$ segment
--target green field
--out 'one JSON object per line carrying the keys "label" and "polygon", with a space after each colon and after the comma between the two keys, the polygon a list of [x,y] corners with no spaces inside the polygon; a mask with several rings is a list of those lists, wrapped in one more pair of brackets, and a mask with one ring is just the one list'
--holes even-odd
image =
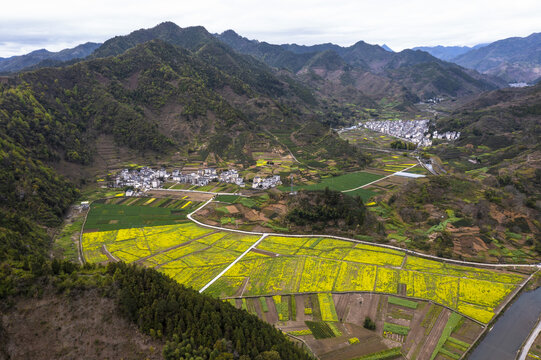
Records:
{"label": "green field", "polygon": [[418,305],[416,302],[400,298],[393,297],[389,297],[388,299],[388,303],[396,305],[402,306],[413,309],[416,309]]}
{"label": "green field", "polygon": [[[164,202],[164,205],[170,205],[173,207],[155,207],[148,205],[122,205],[111,203],[101,203],[97,202],[93,203],[87,217],[85,226],[85,230],[106,231],[149,226],[159,226],[177,224],[187,221],[185,216],[193,211],[199,203],[185,200],[175,200],[167,199],[169,203]],[[161,202],[161,199],[157,199],[152,202]],[[152,200],[148,198],[141,198],[146,201]],[[136,199],[137,202],[142,202],[141,199]]]}
{"label": "green field", "polygon": [[305,322],[305,323],[310,330],[313,336],[317,339],[321,339],[335,337],[335,333],[328,324],[324,322],[306,321]]}
{"label": "green field", "polygon": [[[356,172],[354,173],[350,173],[334,177],[322,178],[321,181],[315,184],[294,186],[292,190],[323,190],[327,187],[332,190],[341,191],[353,189],[379,179],[384,176],[365,172]],[[360,196],[365,201],[376,194],[375,192],[363,189],[359,189],[346,193],[351,196]],[[287,186],[283,186],[279,188],[285,191],[289,191],[292,188]]]}
{"label": "green field", "polygon": [[407,336],[410,330],[410,328],[405,326],[389,323],[384,323],[384,327],[383,329],[384,333],[388,332],[400,335]]}

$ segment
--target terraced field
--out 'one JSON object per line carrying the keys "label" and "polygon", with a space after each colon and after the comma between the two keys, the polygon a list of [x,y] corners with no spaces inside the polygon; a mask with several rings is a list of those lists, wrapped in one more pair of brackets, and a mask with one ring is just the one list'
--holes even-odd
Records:
{"label": "terraced field", "polygon": [[[117,259],[129,263],[136,262],[163,272],[176,280],[180,283],[200,289],[251,246],[260,237],[256,236],[248,236],[225,232],[218,232],[189,223],[184,224],[146,227],[97,232],[90,232],[84,233],[82,247],[87,262],[96,263]],[[262,256],[255,253],[249,253],[246,258],[256,258]]]}
{"label": "terraced field", "polygon": [[494,310],[515,288],[524,279],[521,275],[448,264],[407,255],[403,252],[379,247],[326,238],[297,238],[269,236],[256,247],[276,256],[260,256],[256,258],[243,258],[207,290],[215,296],[230,296],[236,292],[235,284],[243,284],[245,295],[259,295],[317,292],[371,291],[380,293],[395,294],[433,301],[458,311],[482,323],[488,323],[494,315]]}
{"label": "terraced field", "polygon": [[[453,309],[482,323],[488,323],[493,317],[498,306],[524,278],[520,275],[449,264],[407,255],[401,251],[335,239],[268,236],[257,246],[258,252],[251,251],[205,291],[221,298],[241,293],[247,296],[279,295],[292,293],[361,291],[394,294],[433,301]],[[181,283],[199,289],[216,276],[259,239],[259,235],[246,235],[211,230],[186,221],[186,212],[198,204],[183,200],[143,198],[139,199],[110,200],[106,203],[94,204],[88,216],[82,246],[86,260],[95,263],[109,261],[137,262],[164,272]],[[325,313],[329,319],[335,317],[329,308]],[[128,201],[139,205],[123,205]]]}

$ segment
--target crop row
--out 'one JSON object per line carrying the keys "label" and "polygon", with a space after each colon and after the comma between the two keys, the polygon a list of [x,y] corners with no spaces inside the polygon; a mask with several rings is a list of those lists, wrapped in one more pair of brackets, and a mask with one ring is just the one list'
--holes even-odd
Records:
{"label": "crop row", "polygon": [[[291,293],[359,291],[371,291],[392,294],[398,294],[399,285],[404,288],[407,296],[429,300],[445,305],[482,322],[488,322],[494,315],[494,309],[516,286],[523,278],[519,275],[447,264],[406,255],[399,251],[383,249],[374,246],[357,244],[333,239],[271,237],[258,244],[258,248],[275,252],[281,255],[277,257],[262,256],[242,259],[226,273],[222,279],[249,279],[244,294],[249,295],[261,295]],[[217,293],[210,287],[211,293]]]}

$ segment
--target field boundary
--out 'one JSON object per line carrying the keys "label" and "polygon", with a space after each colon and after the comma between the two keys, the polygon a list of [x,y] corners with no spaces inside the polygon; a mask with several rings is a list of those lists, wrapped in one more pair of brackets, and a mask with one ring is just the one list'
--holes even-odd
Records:
{"label": "field boundary", "polygon": [[418,164],[416,164],[411,166],[381,178],[366,184],[360,186],[356,188],[340,191],[343,193],[352,192],[363,188],[371,185],[375,183],[396,175],[397,173],[406,171],[414,167],[418,166]]}
{"label": "field boundary", "polygon": [[481,263],[443,258],[433,255],[420,253],[413,250],[403,248],[391,245],[368,242],[366,241],[333,235],[317,234],[292,234],[268,233],[240,230],[227,228],[206,224],[193,218],[193,215],[213,201],[213,197],[189,214],[187,216],[188,219],[201,226],[214,229],[251,235],[263,235],[284,237],[301,238],[328,238],[346,241],[395,250],[403,252],[406,254],[417,256],[423,258],[431,259],[446,263],[456,264],[466,266],[470,266],[494,268],[532,268],[541,269],[541,263],[535,264],[497,264]]}
{"label": "field boundary", "polygon": [[[500,304],[500,309],[486,326],[485,328],[477,337],[471,344],[470,348],[461,356],[459,360],[466,359],[478,345],[481,340],[486,336],[487,332],[491,330],[492,326],[489,329],[489,325],[493,325],[502,314],[504,311],[517,297],[522,291],[528,282],[532,279],[534,275],[538,273],[541,269],[539,269],[533,273],[509,295],[508,294],[507,300]],[[517,354],[517,358],[520,353],[520,348]]]}
{"label": "field boundary", "polygon": [[175,189],[167,188],[169,189],[158,188],[154,188],[156,189],[152,189],[152,191],[162,191],[169,192],[167,191],[177,192],[181,192],[200,193],[214,195],[233,195],[246,197],[248,195],[245,195],[241,193],[237,193],[217,192],[205,191],[197,190],[179,189]]}
{"label": "field boundary", "polygon": [[260,238],[245,251],[230,264],[215,277],[199,290],[199,293],[201,293],[207,289],[209,287],[222,276],[230,269],[239,261],[249,252],[268,236],[268,234],[263,234]]}
{"label": "field boundary", "polygon": [[[427,303],[431,303],[440,306],[460,315],[474,322],[483,327],[488,327],[489,323],[484,323],[460,312],[448,306],[434,301],[416,297],[400,295],[398,294],[382,292],[370,291],[330,291],[331,294],[363,294],[382,295],[396,297],[404,299],[409,300],[421,301]],[[309,292],[296,292],[275,294],[261,295],[234,296],[230,296],[221,298],[222,299],[230,299],[253,298],[266,297],[275,295],[288,296],[311,295],[322,293],[329,293],[324,291],[319,292],[315,291]]]}

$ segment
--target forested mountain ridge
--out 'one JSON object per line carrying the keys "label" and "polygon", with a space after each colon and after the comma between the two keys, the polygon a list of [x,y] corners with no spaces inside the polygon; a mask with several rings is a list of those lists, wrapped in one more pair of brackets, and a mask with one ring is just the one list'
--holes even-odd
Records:
{"label": "forested mountain ridge", "polygon": [[53,64],[71,60],[85,58],[102,44],[98,43],[88,42],[69,49],[65,49],[57,52],[51,52],[45,49],[36,50],[24,55],[18,56],[14,56],[7,58],[0,58],[0,73],[12,73],[35,66],[42,67],[48,64]]}
{"label": "forested mountain ridge", "polygon": [[[263,133],[267,131],[295,131],[308,125],[311,131],[305,131],[295,140],[302,144],[324,136],[325,140],[320,146],[324,152],[332,152],[333,157],[362,158],[360,153],[328,131],[315,111],[308,106],[316,101],[308,91],[291,79],[276,76],[254,59],[228,52],[220,43],[206,43],[195,53],[156,39],[139,45],[116,57],[97,58],[61,68],[46,68],[20,74],[0,88],[0,130],[2,145],[2,208],[6,213],[13,210],[31,224],[35,220],[39,225],[52,226],[57,225],[63,212],[76,196],[75,188],[48,167],[61,160],[86,166],[93,163],[96,150],[96,140],[102,133],[112,136],[117,144],[131,148],[133,152],[150,152],[161,153],[198,151],[203,160],[210,154],[243,162],[253,161],[245,149],[255,142],[282,146]],[[41,232],[36,228],[19,226],[14,219],[12,225],[4,224],[5,231]],[[4,217],[3,222],[11,223],[10,217]],[[5,238],[4,245],[12,241]],[[4,250],[14,247],[5,245]]]}
{"label": "forested mountain ridge", "polygon": [[[285,129],[292,132],[296,127],[309,126],[311,135],[333,141],[302,99],[295,94],[303,89],[291,79],[287,81],[277,77],[253,60],[263,70],[247,73],[244,81],[238,76],[246,63],[238,63],[236,57],[229,57],[220,44],[205,44],[196,53],[156,39],[138,45],[117,56],[93,59],[60,68],[46,68],[20,74],[0,86],[0,260],[1,264],[0,306],[4,309],[15,295],[28,296],[41,291],[43,284],[54,283],[54,291],[67,291],[77,298],[77,290],[88,287],[102,289],[106,296],[114,296],[121,312],[144,333],[167,342],[164,348],[165,359],[199,356],[204,359],[226,358],[259,359],[305,359],[309,356],[297,348],[275,329],[221,301],[202,296],[151,270],[117,268],[104,275],[102,269],[85,268],[77,277],[78,267],[73,264],[47,261],[50,245],[50,230],[59,225],[66,209],[78,196],[77,187],[50,168],[60,160],[79,164],[83,167],[93,163],[96,151],[96,139],[102,134],[111,134],[117,144],[130,147],[133,152],[150,151],[160,154],[197,149],[203,157],[210,152],[239,161],[254,161],[243,150],[265,130]],[[336,138],[346,156],[351,156],[348,144]],[[169,294],[167,305],[163,300],[163,294]],[[216,61],[224,70],[214,65]],[[307,101],[314,101],[308,94]]]}
{"label": "forested mountain ridge", "polygon": [[515,82],[521,82],[532,83],[541,77],[541,33],[534,33],[526,37],[514,37],[497,41],[480,48],[471,50],[451,60],[455,63],[468,68],[474,69],[482,73],[498,76],[510,83]]}
{"label": "forested mountain ridge", "polygon": [[[408,105],[421,99],[437,96],[455,96],[470,95],[494,89],[505,84],[500,80],[483,76],[475,72],[438,59],[423,51],[406,50],[396,53],[388,51],[377,45],[371,45],[361,41],[346,48],[332,44],[325,44],[309,46],[289,45],[274,45],[245,38],[229,30],[215,37],[240,52],[254,56],[272,66],[287,69],[294,73],[313,73],[331,83],[352,87],[375,100],[380,100],[385,97],[396,97],[403,103]],[[328,67],[320,61],[314,60],[330,50],[345,63],[329,74]],[[314,85],[309,79],[303,78],[310,84]],[[315,62],[319,65],[314,67]]]}

